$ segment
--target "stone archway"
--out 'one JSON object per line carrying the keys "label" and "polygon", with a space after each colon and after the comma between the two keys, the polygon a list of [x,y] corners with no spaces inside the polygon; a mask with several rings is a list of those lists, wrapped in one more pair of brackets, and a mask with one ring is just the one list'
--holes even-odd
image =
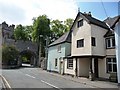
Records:
{"label": "stone archway", "polygon": [[36,65],[37,58],[35,53],[29,50],[24,50],[20,52],[18,60],[18,65],[21,66],[22,66],[23,62],[25,64],[31,64],[29,65],[35,67]]}

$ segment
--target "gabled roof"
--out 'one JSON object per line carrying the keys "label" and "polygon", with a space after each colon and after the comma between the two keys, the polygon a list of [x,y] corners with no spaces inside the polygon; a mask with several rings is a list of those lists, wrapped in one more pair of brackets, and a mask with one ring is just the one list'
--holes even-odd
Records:
{"label": "gabled roof", "polygon": [[71,32],[69,31],[64,34],[59,38],[49,45],[49,47],[53,46],[66,42],[70,43],[71,41]]}
{"label": "gabled roof", "polygon": [[112,17],[114,18],[109,17],[103,21],[106,23],[112,28],[114,28],[115,24],[117,23],[120,18],[120,14],[119,16]]}
{"label": "gabled roof", "polygon": [[105,22],[104,22],[92,17],[92,16],[85,13],[78,12],[78,13],[75,19],[71,28],[71,30],[74,25],[76,21],[79,16],[83,18],[85,20],[90,24],[93,24],[101,27],[107,29],[109,29]]}
{"label": "gabled roof", "polygon": [[114,32],[110,30],[103,36],[105,37],[114,36]]}
{"label": "gabled roof", "polygon": [[[119,20],[120,19],[120,15],[118,16],[116,16],[112,18],[109,17],[103,21],[106,23],[112,28],[114,29],[115,25]],[[114,35],[113,31],[109,30],[104,36],[105,37],[114,36]]]}

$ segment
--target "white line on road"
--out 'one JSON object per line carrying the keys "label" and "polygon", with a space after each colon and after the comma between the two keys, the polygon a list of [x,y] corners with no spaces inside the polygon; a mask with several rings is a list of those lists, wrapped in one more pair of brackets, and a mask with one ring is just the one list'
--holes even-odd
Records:
{"label": "white line on road", "polygon": [[42,80],[40,81],[54,88],[61,90],[63,89],[60,89],[60,88],[49,83]]}
{"label": "white line on road", "polygon": [[28,74],[24,74],[27,76],[32,77],[30,78],[35,78],[35,77]]}
{"label": "white line on road", "polygon": [[10,85],[7,80],[6,80],[4,76],[1,75],[1,76],[3,80],[4,85],[5,83],[6,88],[10,88],[8,89],[12,90]]}

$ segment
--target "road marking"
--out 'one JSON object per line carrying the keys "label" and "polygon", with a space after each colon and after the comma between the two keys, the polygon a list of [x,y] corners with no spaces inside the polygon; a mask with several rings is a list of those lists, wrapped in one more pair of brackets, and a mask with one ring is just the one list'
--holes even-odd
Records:
{"label": "road marking", "polygon": [[28,74],[24,74],[27,76],[32,77],[30,78],[35,78],[35,77]]}
{"label": "road marking", "polygon": [[0,75],[2,78],[4,85],[5,83],[6,88],[10,88],[8,89],[12,90],[11,86],[10,85],[7,80],[6,80],[4,76]]}
{"label": "road marking", "polygon": [[54,88],[61,90],[63,89],[60,89],[60,88],[49,83],[42,80],[40,81]]}

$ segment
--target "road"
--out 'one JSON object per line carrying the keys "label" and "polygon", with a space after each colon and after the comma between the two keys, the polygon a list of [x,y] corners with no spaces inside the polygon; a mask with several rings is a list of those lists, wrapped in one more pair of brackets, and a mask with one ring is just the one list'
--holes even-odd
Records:
{"label": "road", "polygon": [[56,89],[69,88],[93,88],[90,86],[88,86],[80,83],[65,79],[59,76],[56,76],[44,71],[39,69],[40,68],[22,68],[18,69],[4,69],[2,70],[2,74],[6,79],[11,87],[12,88],[52,88]]}

